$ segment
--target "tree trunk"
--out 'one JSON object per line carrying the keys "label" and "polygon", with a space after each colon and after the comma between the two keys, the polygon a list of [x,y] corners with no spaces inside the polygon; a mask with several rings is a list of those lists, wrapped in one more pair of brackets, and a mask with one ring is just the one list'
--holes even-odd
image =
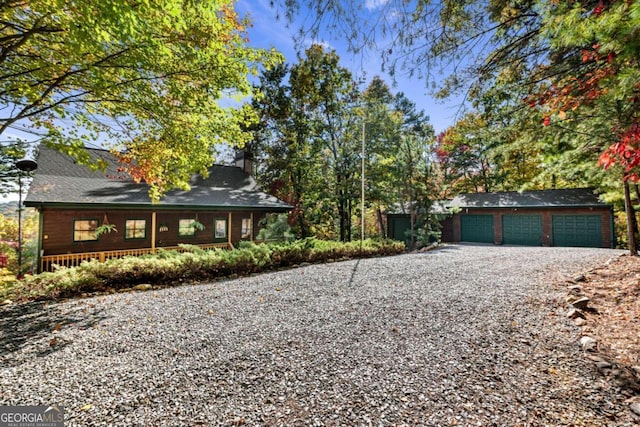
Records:
{"label": "tree trunk", "polygon": [[410,211],[410,248],[411,250],[415,249],[415,224],[416,214],[415,203],[412,196],[411,198],[410,196],[410,203],[409,201]]}
{"label": "tree trunk", "polygon": [[[637,242],[637,237],[639,234],[637,212],[634,207],[634,217],[633,215],[634,221],[634,231],[636,236],[636,240]],[[633,186],[635,191],[636,197],[636,204],[640,204],[640,189],[637,183],[634,183]]]}
{"label": "tree trunk", "polygon": [[340,242],[345,242],[347,237],[346,234],[346,224],[345,217],[346,219],[347,210],[345,204],[344,196],[342,190],[339,190],[338,195],[338,205],[339,227]]}
{"label": "tree trunk", "polygon": [[629,182],[625,180],[624,183],[624,188],[625,210],[627,222],[628,247],[631,255],[636,255],[638,254],[636,238],[633,227],[634,227],[634,219],[635,215],[633,207],[631,201],[630,193]]}
{"label": "tree trunk", "polygon": [[383,216],[382,212],[379,205],[376,209],[377,216],[380,232],[380,234],[383,239],[388,237],[387,236],[387,235],[384,223]]}

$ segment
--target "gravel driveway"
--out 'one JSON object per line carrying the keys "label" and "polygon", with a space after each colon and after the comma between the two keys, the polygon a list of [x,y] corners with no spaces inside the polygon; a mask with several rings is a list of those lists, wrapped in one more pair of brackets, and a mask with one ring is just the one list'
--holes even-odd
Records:
{"label": "gravel driveway", "polygon": [[349,425],[504,426],[575,425],[614,426],[635,425],[617,390],[602,379],[584,358],[577,341],[579,330],[564,317],[564,289],[552,282],[571,277],[622,253],[614,250],[453,245],[431,252],[309,266],[204,285],[103,296],[61,303],[37,304],[0,310],[2,332],[0,348],[0,405],[62,404],[65,408],[67,425]]}

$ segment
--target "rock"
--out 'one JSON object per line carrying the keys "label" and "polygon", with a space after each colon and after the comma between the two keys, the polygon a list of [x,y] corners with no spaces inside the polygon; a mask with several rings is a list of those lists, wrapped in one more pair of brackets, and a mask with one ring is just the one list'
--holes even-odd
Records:
{"label": "rock", "polygon": [[583,336],[580,340],[580,344],[582,347],[584,351],[595,351],[597,346],[597,342],[594,338],[587,336]]}
{"label": "rock", "polygon": [[613,366],[611,363],[605,360],[600,361],[596,362],[596,367],[599,369],[597,370],[603,371],[612,368]]}
{"label": "rock", "polygon": [[580,318],[585,319],[586,317],[584,313],[580,310],[574,307],[572,307],[568,310],[567,315],[567,317],[571,319],[575,319]]}
{"label": "rock", "polygon": [[586,277],[585,276],[581,274],[573,278],[573,281],[576,282],[582,282],[586,281]]}
{"label": "rock", "polygon": [[591,300],[587,297],[583,297],[576,300],[571,303],[572,306],[577,309],[582,310],[586,309],[590,301]]}
{"label": "rock", "polygon": [[630,410],[637,415],[639,415],[640,417],[640,402],[634,402],[630,404]]}
{"label": "rock", "polygon": [[572,285],[568,287],[568,291],[570,295],[574,295],[577,296],[582,295],[582,287],[578,285]]}
{"label": "rock", "polygon": [[132,289],[139,291],[147,291],[152,289],[152,285],[150,284],[141,284],[134,286]]}
{"label": "rock", "polygon": [[576,317],[574,320],[574,324],[577,326],[582,326],[586,324],[586,319],[582,317]]}
{"label": "rock", "polygon": [[4,306],[11,305],[13,302],[11,300],[7,299],[0,302],[0,306]]}
{"label": "rock", "polygon": [[588,354],[590,355],[586,355],[585,357],[590,360],[597,364],[598,363],[602,362],[606,362],[608,361],[601,356],[602,355],[594,354]]}

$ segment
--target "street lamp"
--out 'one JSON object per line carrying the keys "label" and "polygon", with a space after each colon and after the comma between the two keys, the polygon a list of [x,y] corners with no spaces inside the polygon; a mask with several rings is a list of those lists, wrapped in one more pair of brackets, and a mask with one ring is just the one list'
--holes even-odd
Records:
{"label": "street lamp", "polygon": [[362,138],[361,157],[362,155],[361,164],[361,247],[365,237],[365,125],[367,121],[363,120],[362,125]]}
{"label": "street lamp", "polygon": [[20,171],[18,175],[19,190],[18,213],[18,267],[17,276],[19,279],[22,275],[22,224],[21,220],[22,202],[22,172],[31,172],[37,169],[37,163],[33,160],[27,159],[23,159],[16,162],[16,166]]}

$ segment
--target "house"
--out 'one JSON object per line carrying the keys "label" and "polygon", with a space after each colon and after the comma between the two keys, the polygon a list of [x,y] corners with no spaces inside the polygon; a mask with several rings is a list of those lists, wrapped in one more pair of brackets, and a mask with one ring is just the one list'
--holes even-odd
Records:
{"label": "house", "polygon": [[591,247],[613,248],[615,246],[613,212],[612,206],[602,202],[591,188],[572,189],[462,194],[454,198],[449,204],[454,215],[443,222],[443,229],[449,229],[448,234],[453,242],[459,241],[517,245]]}
{"label": "house", "polygon": [[207,249],[219,247],[231,248],[242,240],[253,240],[259,230],[259,222],[269,213],[288,212],[291,206],[261,191],[248,171],[252,168],[250,159],[240,157],[236,166],[215,165],[210,168],[208,177],[193,176],[190,191],[175,190],[168,193],[157,204],[150,201],[147,184],[136,183],[119,171],[115,156],[105,150],[86,148],[95,161],[103,161],[108,165],[106,170],[93,171],[75,162],[73,158],[41,145],[37,161],[38,166],[24,204],[39,211],[39,261],[40,271],[50,270],[54,264],[72,266],[89,259],[103,260],[128,255],[140,255],[153,252],[159,248],[180,249],[178,244],[192,244]]}

